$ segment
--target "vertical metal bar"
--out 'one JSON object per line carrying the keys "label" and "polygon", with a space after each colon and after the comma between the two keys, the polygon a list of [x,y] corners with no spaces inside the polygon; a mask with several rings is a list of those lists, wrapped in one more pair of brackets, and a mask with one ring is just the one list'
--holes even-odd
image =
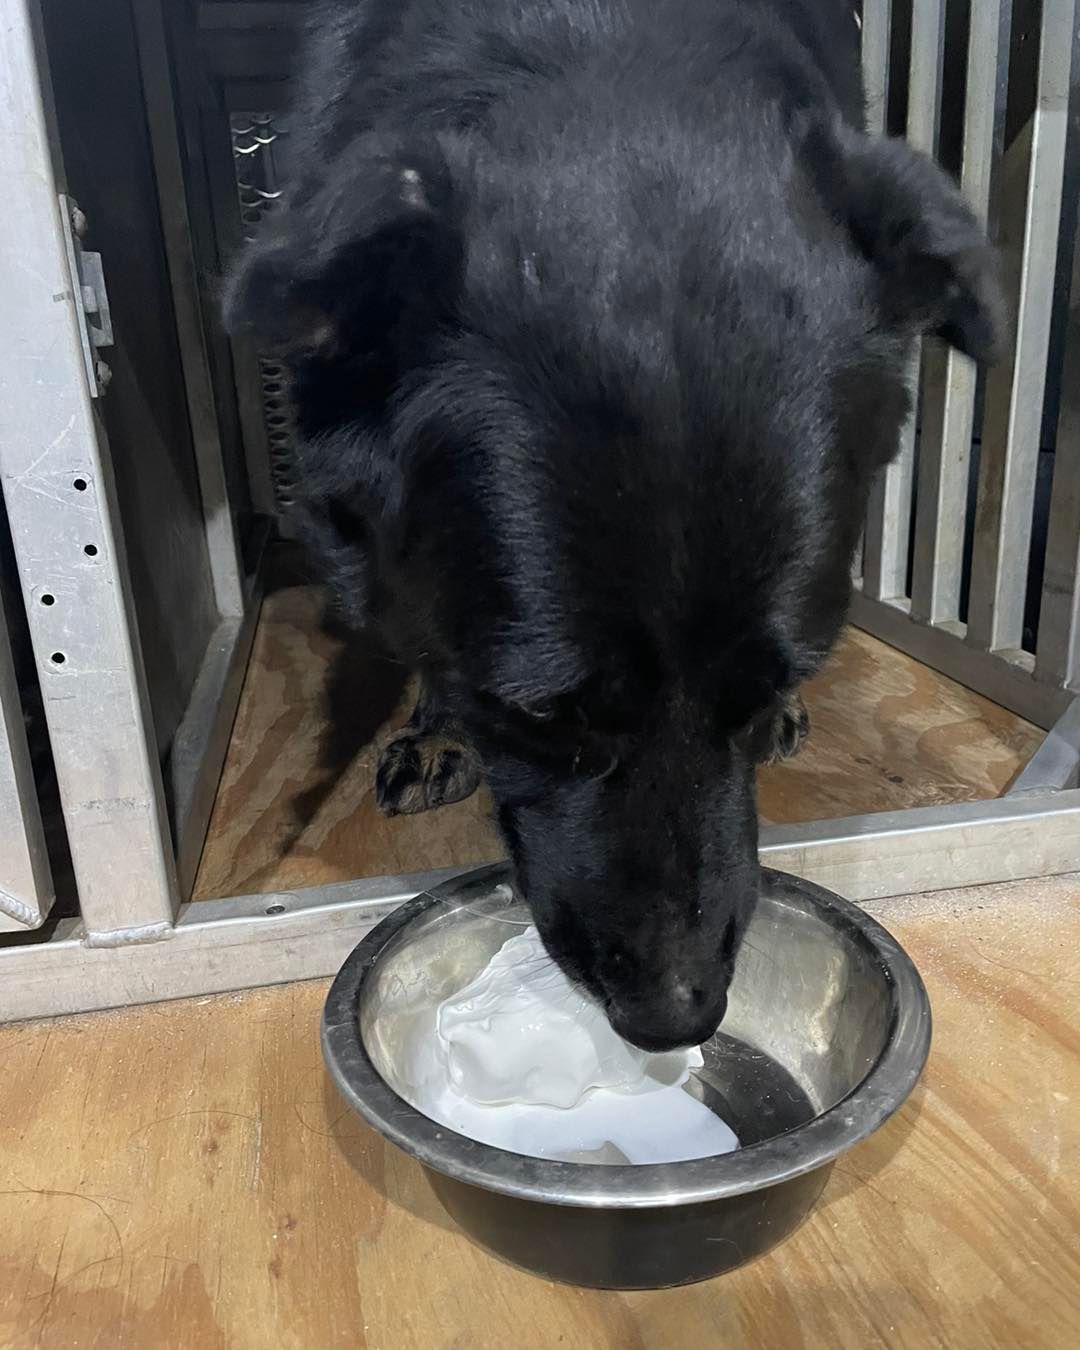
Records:
{"label": "vertical metal bar", "polygon": [[[912,616],[934,624],[959,619],[969,474],[974,423],[977,371],[973,361],[958,352],[928,349],[925,363],[912,584]],[[982,0],[971,6],[966,84],[963,158],[961,185],[970,204],[982,222],[988,222],[1004,146],[1012,6],[1011,0]]]}
{"label": "vertical metal bar", "polygon": [[1046,738],[1033,755],[1006,793],[1008,797],[1073,790],[1080,787],[1080,697],[1077,697],[1049,731]]}
{"label": "vertical metal bar", "polygon": [[1069,137],[1066,168],[1066,202],[1070,208],[1063,213],[1063,222],[1070,233],[1071,273],[1058,422],[1036,656],[1036,678],[1046,683],[1074,688],[1080,685],[1080,215],[1077,198],[1080,187],[1080,17],[1073,37],[1074,41]]}
{"label": "vertical metal bar", "polygon": [[222,617],[242,617],[244,610],[244,577],[226,479],[212,372],[206,339],[176,116],[170,54],[160,0],[136,0],[134,10],[144,97],[147,110],[156,183],[200,490],[210,566],[216,600]]}
{"label": "vertical metal bar", "polygon": [[1062,386],[1063,403],[1057,440],[1036,661],[1036,677],[1043,681],[1074,688],[1080,687],[1080,310],[1073,309],[1070,324],[1071,354],[1066,364]]}
{"label": "vertical metal bar", "polygon": [[886,133],[890,72],[890,48],[892,13],[892,0],[863,0],[861,25],[862,61],[863,78],[866,97],[866,128],[872,134],[882,135]]}
{"label": "vertical metal bar", "polygon": [[936,153],[940,122],[942,74],[945,28],[945,0],[913,0],[908,112],[906,130],[907,139],[916,148],[930,154]]}
{"label": "vertical metal bar", "polygon": [[[892,10],[892,0],[863,0],[860,22],[863,78],[866,110],[865,122],[867,131],[876,135],[884,135],[887,128],[888,100],[889,95]],[[860,534],[852,564],[852,578],[862,584],[865,568],[866,541],[864,529]]]}
{"label": "vertical metal bar", "polygon": [[1076,0],[1045,0],[1042,13],[1037,91],[1033,122],[1016,339],[1010,381],[1007,367],[991,373],[987,382],[987,418],[982,442],[968,621],[968,641],[989,651],[1014,651],[1022,648],[1024,612],[1058,249],[1067,135],[1070,75],[1077,8]]}
{"label": "vertical metal bar", "polygon": [[3,604],[0,597],[0,933],[38,927],[49,912],[53,898],[52,879],[26,733],[21,701],[13,662]]}
{"label": "vertical metal bar", "polygon": [[[257,350],[249,339],[234,339],[231,343],[238,412],[252,504],[254,512],[272,518],[277,512]],[[205,151],[210,185],[211,205],[220,256],[231,262],[238,256],[245,242],[238,204],[237,180],[228,110],[217,97],[211,101],[211,91],[204,91],[203,123],[206,130]]]}
{"label": "vertical metal bar", "polygon": [[[871,492],[865,531],[863,590],[870,599],[888,600],[906,596],[916,427],[915,409],[901,430],[897,455],[878,477]],[[945,0],[915,0],[913,8],[907,128],[907,138],[914,147],[931,154],[936,152],[940,119],[943,50],[945,27]],[[921,364],[921,342],[911,357],[911,379],[916,380]]]}
{"label": "vertical metal bar", "polygon": [[58,195],[62,166],[50,113],[52,105],[37,0],[6,0],[0,32],[0,180],[8,186],[0,224],[0,474],[39,674],[83,916],[90,941],[146,938],[169,931],[178,901],[165,803],[106,439],[90,398]]}

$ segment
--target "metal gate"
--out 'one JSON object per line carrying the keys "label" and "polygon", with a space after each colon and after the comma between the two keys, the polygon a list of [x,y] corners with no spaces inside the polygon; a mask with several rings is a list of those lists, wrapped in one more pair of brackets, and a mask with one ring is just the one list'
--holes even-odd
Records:
{"label": "metal gate", "polygon": [[[1015,323],[1009,353],[982,381],[969,358],[928,345],[921,353],[921,383],[916,413],[905,428],[899,456],[882,476],[871,499],[854,607],[855,623],[1047,729],[1065,712],[1080,681],[1080,573],[1080,281],[1076,231],[1080,154],[1077,0],[1043,0],[1042,8],[999,0],[973,0],[968,11],[966,61],[946,64],[947,0],[918,0],[908,7],[907,69],[897,69],[898,9],[890,0],[863,0],[864,62],[871,122],[879,131],[887,128],[893,83],[905,83],[908,140],[931,155],[940,153],[945,82],[960,86],[960,180],[967,198],[1001,245]],[[1020,44],[1038,49],[1031,89],[1018,89],[1010,76]],[[1040,459],[1051,461],[1050,493],[1038,495]],[[1026,96],[1031,112],[1017,129],[1016,107]]]}

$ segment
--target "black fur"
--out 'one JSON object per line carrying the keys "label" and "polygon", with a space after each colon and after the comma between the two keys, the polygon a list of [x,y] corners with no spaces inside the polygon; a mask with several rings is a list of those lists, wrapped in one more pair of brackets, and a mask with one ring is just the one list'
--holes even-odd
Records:
{"label": "black fur", "polygon": [[228,322],[280,347],[291,369],[301,438],[299,476],[310,528],[351,623],[375,626],[390,650],[424,677],[425,713],[381,770],[380,795],[391,810],[453,798],[475,780],[470,757],[436,768],[415,742],[432,714],[480,758],[522,886],[550,952],[603,1000],[617,1029],[644,1046],[700,1041],[721,1018],[730,972],[758,890],[754,760],[793,752],[805,731],[795,689],[819,668],[845,621],[850,563],[872,476],[892,454],[909,401],[904,375],[913,338],[935,332],[979,358],[990,357],[1001,321],[990,254],[975,222],[946,176],[907,147],[863,135],[856,24],[845,0],[370,0],[332,6],[319,16],[297,131],[293,192],[278,229],[244,260],[229,289]]}

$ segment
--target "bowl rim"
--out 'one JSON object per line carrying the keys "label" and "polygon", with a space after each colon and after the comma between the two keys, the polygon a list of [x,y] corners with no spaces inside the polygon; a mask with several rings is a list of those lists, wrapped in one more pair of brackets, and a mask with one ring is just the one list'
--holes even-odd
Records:
{"label": "bowl rim", "polygon": [[320,1030],[325,1065],[347,1103],[382,1135],[424,1165],[451,1178],[499,1194],[542,1203],[581,1207],[646,1208],[715,1201],[778,1185],[822,1167],[870,1135],[901,1107],[919,1080],[929,1052],[932,1030],[930,1003],[923,981],[910,958],[891,934],[858,906],[802,878],[762,867],[762,880],[788,894],[795,893],[825,915],[831,924],[871,950],[883,970],[891,992],[889,1028],[883,1050],[863,1080],[842,1100],[804,1125],[733,1152],[691,1161],[638,1165],[601,1165],[563,1162],[517,1154],[468,1138],[429,1118],[395,1092],[376,1069],[360,1034],[359,1005],[364,982],[380,953],[397,934],[425,912],[452,897],[462,883],[507,882],[512,877],[509,863],[469,870],[401,905],[367,934],[346,959],[327,994]]}

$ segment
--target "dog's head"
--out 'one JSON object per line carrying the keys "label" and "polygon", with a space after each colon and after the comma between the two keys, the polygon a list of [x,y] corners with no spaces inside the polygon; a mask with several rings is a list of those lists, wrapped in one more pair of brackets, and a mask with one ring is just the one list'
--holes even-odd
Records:
{"label": "dog's head", "polygon": [[715,1029],[758,888],[754,761],[781,698],[818,668],[844,622],[852,555],[872,474],[891,456],[909,401],[905,367],[913,338],[935,333],[978,358],[989,356],[1000,322],[988,246],[952,183],[909,148],[829,125],[687,142],[678,128],[648,127],[646,152],[629,157],[596,119],[533,138],[502,159],[456,143],[369,136],[299,186],[281,227],[247,258],[230,288],[230,325],[280,345],[292,367],[302,439],[300,481],[317,534],[357,615],[378,621],[402,657],[421,668],[480,749],[503,829],[544,941],[563,967],[604,1001],[615,1026],[634,1042],[656,1048],[701,1041]]}

